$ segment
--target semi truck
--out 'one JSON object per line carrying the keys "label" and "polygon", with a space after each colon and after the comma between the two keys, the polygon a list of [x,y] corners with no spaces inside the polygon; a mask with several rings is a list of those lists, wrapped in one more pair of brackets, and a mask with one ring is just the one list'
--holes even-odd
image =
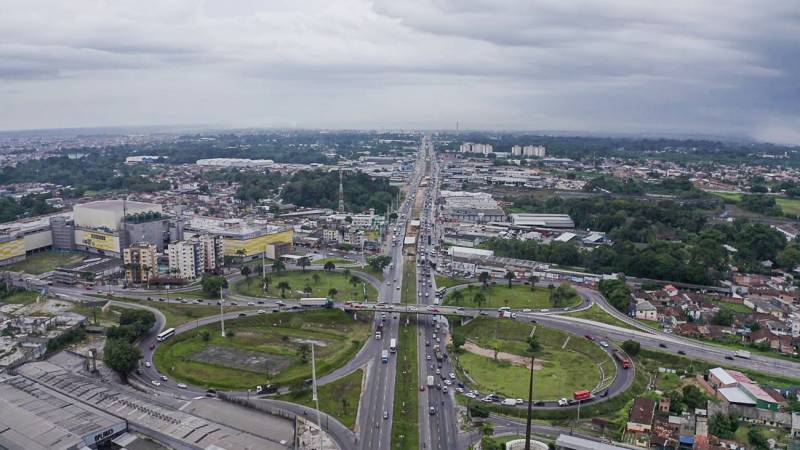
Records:
{"label": "semi truck", "polygon": [[388,363],[389,359],[389,354],[388,350],[382,350],[381,357],[383,363]]}
{"label": "semi truck", "polygon": [[333,305],[333,301],[328,298],[301,298],[299,301],[301,307],[320,307],[331,308]]}
{"label": "semi truck", "polygon": [[629,369],[630,367],[630,362],[626,355],[625,355],[620,351],[618,349],[614,349],[616,350],[613,350],[613,354],[614,358],[618,360],[624,369]]}

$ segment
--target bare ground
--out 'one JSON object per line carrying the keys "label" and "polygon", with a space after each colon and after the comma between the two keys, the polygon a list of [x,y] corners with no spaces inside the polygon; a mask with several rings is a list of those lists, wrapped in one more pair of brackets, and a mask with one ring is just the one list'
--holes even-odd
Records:
{"label": "bare ground", "polygon": [[[530,358],[500,351],[497,354],[497,360],[508,362],[515,365],[530,368]],[[495,353],[493,350],[484,348],[479,346],[473,342],[468,340],[463,347],[467,352],[494,359]],[[539,370],[543,368],[542,360],[536,359],[533,366],[533,370]]]}

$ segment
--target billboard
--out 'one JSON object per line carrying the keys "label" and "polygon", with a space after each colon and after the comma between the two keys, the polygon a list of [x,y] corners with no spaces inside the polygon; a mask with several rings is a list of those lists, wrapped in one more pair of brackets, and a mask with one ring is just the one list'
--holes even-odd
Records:
{"label": "billboard", "polygon": [[4,242],[0,242],[0,261],[1,261],[25,255],[25,245],[24,238],[20,236],[20,238]]}
{"label": "billboard", "polygon": [[117,253],[121,253],[119,237],[113,234],[105,232],[90,230],[85,230],[75,229],[75,244],[93,248],[99,250]]}

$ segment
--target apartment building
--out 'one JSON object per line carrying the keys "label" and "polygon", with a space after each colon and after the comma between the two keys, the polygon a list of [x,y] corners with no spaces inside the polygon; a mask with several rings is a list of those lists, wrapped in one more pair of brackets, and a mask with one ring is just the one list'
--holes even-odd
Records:
{"label": "apartment building", "polygon": [[540,158],[544,158],[546,155],[546,150],[544,146],[540,145],[525,145],[527,146],[514,145],[511,152],[513,156],[533,157]]}
{"label": "apartment building", "polygon": [[167,252],[168,256],[170,273],[182,279],[192,280],[200,277],[204,273],[222,267],[224,259],[224,249],[223,238],[219,236],[206,234],[192,235],[184,240],[169,245]]}
{"label": "apartment building", "polygon": [[142,242],[135,243],[123,250],[123,261],[125,272],[125,278],[128,283],[140,284],[149,282],[157,273],[158,261],[158,252],[155,244]]}

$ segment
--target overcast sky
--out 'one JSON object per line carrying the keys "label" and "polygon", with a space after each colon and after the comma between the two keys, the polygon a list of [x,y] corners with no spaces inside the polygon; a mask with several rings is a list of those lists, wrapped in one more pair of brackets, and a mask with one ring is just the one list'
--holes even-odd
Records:
{"label": "overcast sky", "polygon": [[750,136],[760,140],[800,144],[800,3],[796,0],[615,0],[593,1],[571,0],[228,0],[210,1],[188,0],[1,0],[0,5],[0,129],[14,129],[133,125],[217,124],[222,126],[361,128],[454,128],[456,122],[469,129],[564,130],[611,132],[676,132]]}

